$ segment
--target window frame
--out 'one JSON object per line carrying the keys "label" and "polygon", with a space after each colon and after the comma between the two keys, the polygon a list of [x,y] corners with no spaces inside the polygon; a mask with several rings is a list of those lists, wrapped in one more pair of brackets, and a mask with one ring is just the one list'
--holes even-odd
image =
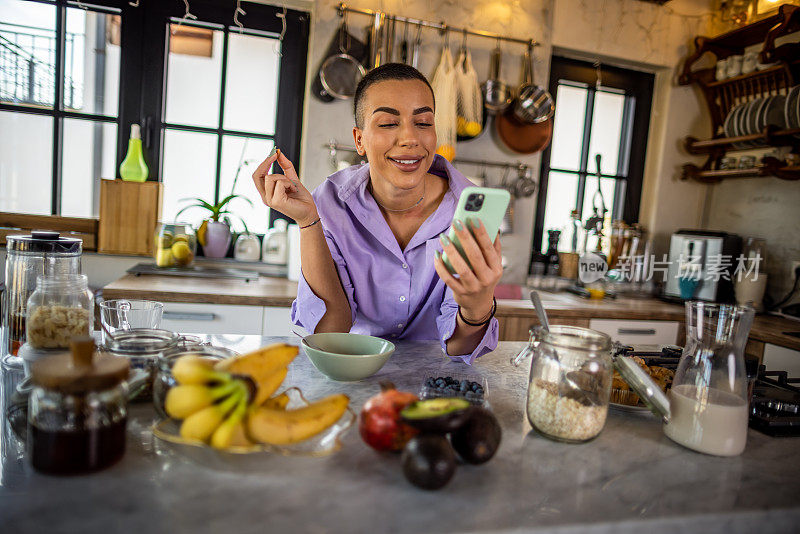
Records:
{"label": "window frame", "polygon": [[[136,122],[142,126],[143,149],[149,170],[148,181],[162,181],[163,127],[175,127],[164,122],[164,107],[166,96],[166,68],[169,51],[167,45],[170,18],[183,18],[185,11],[183,1],[140,2],[138,7],[131,6],[127,0],[87,0],[83,2],[90,10],[121,15],[119,98],[117,116],[68,111],[63,108],[63,94],[66,26],[66,8],[80,8],[79,3],[72,0],[25,0],[56,7],[56,28],[55,103],[51,110],[16,104],[0,103],[0,111],[20,112],[54,117],[51,215],[60,215],[63,162],[63,140],[64,118],[117,123],[116,169],[127,154],[130,126]],[[299,164],[301,156],[301,132],[305,91],[310,13],[287,8],[285,16],[286,30],[283,40],[280,59],[275,132],[271,135],[237,132],[241,135],[270,139],[291,159]],[[233,20],[236,0],[191,0],[190,9],[199,21],[223,26],[226,32],[225,44],[228,40],[227,33],[236,30]],[[239,19],[246,29],[280,35],[283,24],[278,16],[284,8],[243,1],[244,15],[240,14]],[[218,146],[223,134],[236,135],[236,131],[223,129],[221,125],[216,129],[195,127],[185,129],[218,134]],[[215,200],[219,198],[221,151],[217,154],[217,168],[215,174]],[[270,223],[283,215],[270,209]],[[228,59],[223,55],[223,64]]]}
{"label": "window frame", "polygon": [[[612,219],[622,219],[630,224],[638,221],[655,75],[651,73],[601,65],[602,87],[624,92],[625,96],[618,163],[616,174],[602,174],[602,178],[615,178],[615,200],[619,195],[620,187],[626,187],[624,203],[612,206]],[[582,214],[587,176],[596,176],[594,161],[590,161],[589,151],[591,139],[591,129],[596,91],[597,71],[593,63],[555,55],[551,59],[549,91],[556,99],[560,83],[572,84],[587,88],[587,94],[578,170],[550,167],[551,144],[543,152],[540,169],[540,182],[532,240],[531,263],[542,249],[549,171],[562,172],[578,176],[576,207]]]}

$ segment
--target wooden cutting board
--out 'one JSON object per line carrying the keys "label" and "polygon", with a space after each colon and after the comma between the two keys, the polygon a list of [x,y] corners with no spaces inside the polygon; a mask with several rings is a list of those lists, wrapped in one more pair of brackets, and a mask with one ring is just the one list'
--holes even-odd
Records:
{"label": "wooden cutting board", "polygon": [[101,183],[98,251],[102,253],[152,255],[154,247],[154,232],[161,215],[162,193],[163,188],[161,182],[129,182],[121,180],[110,180],[102,179]]}

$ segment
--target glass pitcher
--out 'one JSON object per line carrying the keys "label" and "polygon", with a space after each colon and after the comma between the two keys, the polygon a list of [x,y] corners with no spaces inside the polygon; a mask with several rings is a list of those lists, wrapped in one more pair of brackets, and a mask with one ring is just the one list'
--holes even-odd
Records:
{"label": "glass pitcher", "polygon": [[531,330],[528,346],[511,361],[518,366],[527,356],[532,355],[527,395],[527,415],[530,423],[538,432],[554,440],[572,443],[578,443],[591,440],[601,432],[606,422],[613,374],[613,365],[611,357],[611,339],[605,334],[589,329],[569,326],[553,325],[548,331],[539,326]]}
{"label": "glass pitcher", "polygon": [[736,456],[744,450],[747,435],[748,419],[747,380],[744,358],[744,350],[754,318],[754,308],[694,301],[686,303],[686,344],[669,395],[669,416],[664,425],[664,433],[673,440],[687,447],[704,453],[725,456]]}

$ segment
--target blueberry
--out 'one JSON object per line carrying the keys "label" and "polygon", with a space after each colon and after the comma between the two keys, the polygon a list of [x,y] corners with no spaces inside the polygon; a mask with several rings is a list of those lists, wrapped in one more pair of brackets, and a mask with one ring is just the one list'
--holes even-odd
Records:
{"label": "blueberry", "polygon": [[480,385],[478,383],[474,382],[472,382],[470,390],[474,392],[477,391],[480,387]]}

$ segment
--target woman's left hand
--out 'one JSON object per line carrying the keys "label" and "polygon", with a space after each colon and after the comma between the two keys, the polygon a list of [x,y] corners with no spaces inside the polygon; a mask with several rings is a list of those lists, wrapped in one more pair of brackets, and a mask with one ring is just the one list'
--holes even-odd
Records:
{"label": "woman's left hand", "polygon": [[[435,268],[440,277],[452,291],[456,302],[462,308],[462,315],[471,321],[479,321],[490,314],[493,304],[494,289],[502,277],[501,248],[499,234],[493,244],[480,219],[473,218],[467,223],[454,219],[453,227],[468,260],[469,265],[444,233],[439,236],[449,261],[458,275],[458,279],[451,275],[438,252],[434,261]],[[470,224],[472,232],[465,225]]]}

